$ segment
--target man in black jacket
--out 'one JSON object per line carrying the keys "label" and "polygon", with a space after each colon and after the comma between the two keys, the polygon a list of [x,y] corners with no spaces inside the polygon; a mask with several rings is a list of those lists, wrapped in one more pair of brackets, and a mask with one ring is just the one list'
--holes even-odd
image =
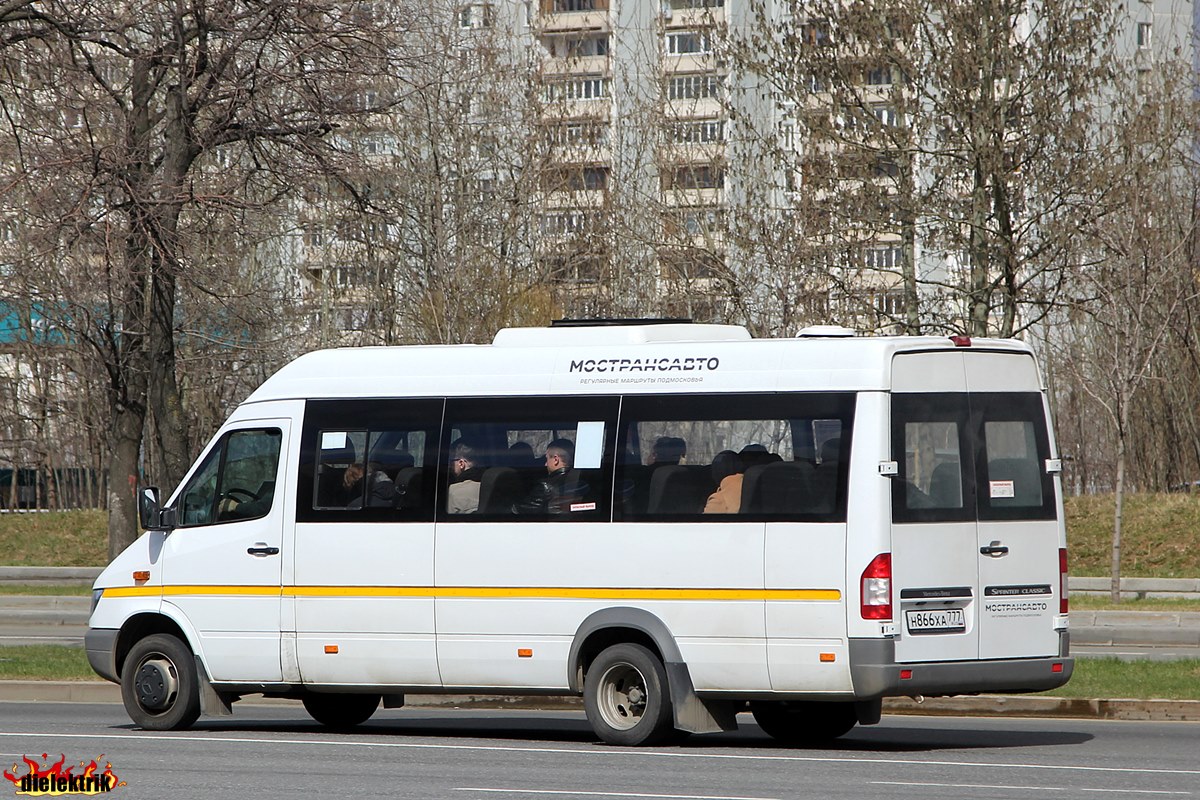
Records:
{"label": "man in black jacket", "polygon": [[556,439],[548,445],[545,456],[547,475],[535,484],[525,499],[513,505],[513,514],[525,516],[555,515],[568,513],[571,501],[578,496],[578,486],[569,477],[573,462],[574,443],[567,439]]}

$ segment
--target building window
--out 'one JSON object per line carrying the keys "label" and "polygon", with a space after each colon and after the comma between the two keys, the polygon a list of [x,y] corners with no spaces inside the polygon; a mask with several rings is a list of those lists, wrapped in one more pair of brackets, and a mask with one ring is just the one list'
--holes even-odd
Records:
{"label": "building window", "polygon": [[720,85],[720,81],[717,75],[705,73],[695,73],[672,76],[668,82],[668,99],[675,100],[713,98],[718,96]]}
{"label": "building window", "polygon": [[547,191],[579,191],[600,190],[607,189],[609,173],[608,167],[592,166],[588,167],[565,168],[549,170],[543,174],[543,188]]}
{"label": "building window", "polygon": [[1146,22],[1137,23],[1136,30],[1136,35],[1137,47],[1140,49],[1147,49],[1151,46],[1152,38],[1152,23]]}
{"label": "building window", "polygon": [[548,102],[563,101],[572,102],[607,98],[609,93],[609,80],[599,76],[586,76],[562,80],[557,80],[549,83],[545,86],[544,99]]}
{"label": "building window", "polygon": [[697,237],[716,230],[721,222],[721,213],[719,209],[712,207],[685,207],[674,211],[667,219],[667,231],[669,235]]}
{"label": "building window", "polygon": [[668,7],[673,10],[701,9],[710,8],[723,8],[725,4],[725,0],[668,0]]}
{"label": "building window", "polygon": [[555,42],[554,53],[556,57],[565,58],[575,58],[597,56],[606,56],[609,52],[609,38],[607,34],[598,36],[581,36],[561,37]]}
{"label": "building window", "polygon": [[593,147],[607,144],[609,127],[607,123],[595,120],[582,120],[556,123],[546,128],[547,141],[553,146],[564,147]]}
{"label": "building window", "polygon": [[664,190],[675,189],[703,189],[724,188],[724,175],[722,166],[705,164],[680,166],[668,172],[663,176]]}
{"label": "building window", "polygon": [[547,236],[567,236],[586,232],[595,228],[596,217],[592,212],[576,209],[568,209],[542,215],[539,221],[539,229],[541,234]]}
{"label": "building window", "polygon": [[699,144],[720,142],[724,141],[724,123],[720,120],[703,119],[705,120],[685,120],[673,123],[670,130],[670,142],[677,144]]}
{"label": "building window", "polygon": [[871,107],[870,112],[884,127],[895,127],[898,121],[898,117],[895,107],[888,105],[880,105]]}
{"label": "building window", "polygon": [[459,8],[459,27],[464,29],[475,28],[490,28],[493,24],[493,7],[487,3],[477,3],[463,6]]}
{"label": "building window", "polygon": [[893,84],[892,69],[888,66],[881,66],[867,71],[866,76],[866,84],[872,86],[889,86]]}
{"label": "building window", "polygon": [[814,20],[801,25],[799,30],[801,43],[804,44],[818,46],[825,46],[832,43],[829,24],[827,20]]}
{"label": "building window", "polygon": [[543,13],[581,12],[608,9],[608,0],[542,0],[541,6]]}
{"label": "building window", "polygon": [[711,33],[706,30],[695,30],[693,31],[685,31],[671,32],[666,35],[666,47],[668,55],[697,55],[710,54],[714,51]]}
{"label": "building window", "polygon": [[899,267],[903,260],[903,252],[900,246],[889,245],[870,247],[864,250],[864,266],[869,269],[878,270],[890,270]]}

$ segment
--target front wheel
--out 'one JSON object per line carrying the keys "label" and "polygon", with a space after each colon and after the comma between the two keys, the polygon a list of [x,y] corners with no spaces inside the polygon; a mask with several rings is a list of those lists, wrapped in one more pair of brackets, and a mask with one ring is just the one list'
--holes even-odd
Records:
{"label": "front wheel", "polygon": [[584,680],[584,698],[586,715],[595,733],[608,744],[628,746],[651,745],[664,741],[673,731],[672,714],[665,668],[659,659],[645,647],[635,644],[618,644],[603,650],[590,665]]}
{"label": "front wheel", "polygon": [[186,729],[194,723],[200,714],[199,685],[194,655],[180,639],[170,634],[154,634],[139,641],[131,648],[123,664],[121,675],[122,698],[126,711],[135,724],[147,730],[175,730]]}
{"label": "front wheel", "polygon": [[756,722],[762,730],[773,738],[792,745],[821,745],[839,737],[850,731],[857,724],[857,714],[853,703],[801,701],[753,701],[749,706]]}
{"label": "front wheel", "polygon": [[327,727],[338,730],[346,730],[357,726],[368,720],[376,710],[382,697],[377,694],[336,694],[308,693],[302,699],[304,707],[313,719]]}

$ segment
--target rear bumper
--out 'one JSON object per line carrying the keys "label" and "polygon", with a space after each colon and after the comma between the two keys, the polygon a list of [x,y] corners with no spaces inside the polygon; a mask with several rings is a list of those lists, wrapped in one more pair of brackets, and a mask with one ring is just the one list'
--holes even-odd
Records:
{"label": "rear bumper", "polygon": [[96,673],[107,680],[119,684],[119,678],[116,669],[116,656],[115,651],[119,630],[115,629],[103,629],[91,628],[86,632],[84,642],[89,663]]}
{"label": "rear bumper", "polygon": [[[851,672],[855,698],[866,699],[896,696],[935,696],[1000,692],[1023,693],[1043,691],[1059,687],[1068,682],[1073,671],[1073,659],[1066,656],[975,661],[896,663],[894,641],[889,639],[851,639],[849,643]],[[1060,651],[1067,652],[1067,643],[1064,639]],[[902,670],[909,676],[902,679]]]}

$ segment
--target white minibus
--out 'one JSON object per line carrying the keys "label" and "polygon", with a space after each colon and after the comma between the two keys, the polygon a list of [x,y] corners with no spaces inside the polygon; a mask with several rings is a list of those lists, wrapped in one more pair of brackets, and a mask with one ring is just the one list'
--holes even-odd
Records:
{"label": "white minibus", "polygon": [[756,340],[738,326],[624,323],[502,330],[490,345],[338,349],[308,353],[281,369],[236,409],[165,503],[149,488],[140,496],[144,533],[96,580],[86,650],[95,672],[121,685],[126,711],[143,729],[181,729],[249,694],[300,699],[313,718],[333,728],[349,728],[415,694],[583,695],[588,720],[602,741],[626,745],[651,744],[681,734],[732,730],[743,710],[774,738],[815,743],[879,721],[882,697],[1045,691],[1069,680],[1066,550],[1059,461],[1038,366],[1028,345],[1010,340],[925,337],[862,337],[823,325],[789,339]]}

